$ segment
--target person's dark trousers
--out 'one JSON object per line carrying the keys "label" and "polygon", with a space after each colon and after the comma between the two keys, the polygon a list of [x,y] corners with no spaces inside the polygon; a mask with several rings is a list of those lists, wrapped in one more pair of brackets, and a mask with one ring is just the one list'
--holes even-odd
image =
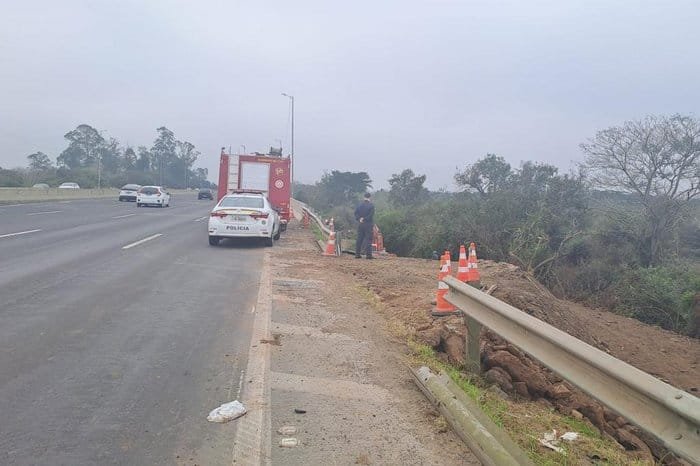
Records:
{"label": "person's dark trousers", "polygon": [[369,223],[360,223],[357,230],[356,251],[355,256],[358,257],[365,252],[368,258],[372,257],[372,248],[371,244],[373,233],[373,224]]}

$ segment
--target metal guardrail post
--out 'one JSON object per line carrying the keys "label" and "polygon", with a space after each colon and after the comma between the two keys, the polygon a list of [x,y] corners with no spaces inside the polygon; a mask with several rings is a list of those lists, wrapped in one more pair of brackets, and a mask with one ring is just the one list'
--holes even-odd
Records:
{"label": "metal guardrail post", "polygon": [[445,299],[461,309],[471,317],[512,343],[578,387],[642,429],[657,437],[667,448],[692,462],[700,460],[700,399],[684,391],[667,384],[636,368],[570,335],[452,277],[446,277],[443,281],[451,289]]}
{"label": "metal guardrail post", "polygon": [[482,325],[476,320],[467,314],[465,314],[465,318],[468,332],[466,338],[467,339],[465,347],[466,351],[466,357],[465,362],[469,371],[476,374],[481,374],[480,342],[480,336]]}

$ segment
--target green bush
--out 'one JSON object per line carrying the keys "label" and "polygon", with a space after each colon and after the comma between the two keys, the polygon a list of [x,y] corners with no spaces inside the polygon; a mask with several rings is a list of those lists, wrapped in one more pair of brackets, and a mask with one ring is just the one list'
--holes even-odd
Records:
{"label": "green bush", "polygon": [[387,251],[402,256],[409,256],[415,247],[415,228],[407,219],[407,211],[403,209],[393,209],[391,210],[382,210],[378,212],[375,217],[375,222],[379,227],[382,233]]}
{"label": "green bush", "polygon": [[24,178],[20,172],[16,170],[12,170],[4,169],[0,168],[0,187],[24,187]]}
{"label": "green bush", "polygon": [[687,331],[691,322],[692,302],[693,296],[700,291],[700,275],[697,269],[685,264],[678,265],[630,269],[609,289],[614,295],[614,306],[617,311],[650,324],[658,325],[666,329],[682,332]]}

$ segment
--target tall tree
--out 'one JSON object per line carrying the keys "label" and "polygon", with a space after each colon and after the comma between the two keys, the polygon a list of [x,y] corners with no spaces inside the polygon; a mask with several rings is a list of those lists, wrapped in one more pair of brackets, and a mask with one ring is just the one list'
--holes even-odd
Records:
{"label": "tall tree", "polygon": [[145,146],[138,146],[138,156],[135,167],[139,170],[146,172],[152,171],[155,167],[152,154]]}
{"label": "tall tree", "polygon": [[118,141],[115,138],[111,138],[99,148],[98,153],[103,171],[114,173],[116,173],[119,168],[121,160],[121,149]]}
{"label": "tall tree", "polygon": [[174,176],[177,181],[180,174],[184,174],[184,187],[187,188],[189,184],[188,180],[192,178],[193,174],[191,170],[194,163],[200,154],[192,143],[185,141],[176,141],[176,172]]}
{"label": "tall tree", "polygon": [[159,174],[160,184],[165,184],[165,175],[167,168],[176,157],[176,150],[177,142],[173,132],[166,127],[162,126],[162,127],[157,128],[158,136],[155,140],[152,148],[151,149],[151,153],[154,157],[157,168]]}
{"label": "tall tree", "polygon": [[27,156],[29,163],[29,167],[33,170],[45,171],[52,168],[52,162],[48,155],[40,151]]}
{"label": "tall tree", "polygon": [[127,147],[124,152],[122,158],[122,168],[127,171],[134,169],[136,166],[137,161],[137,157],[132,147]]}
{"label": "tall tree", "polygon": [[426,175],[416,176],[411,169],[405,169],[399,174],[393,174],[389,181],[390,185],[389,198],[392,203],[397,206],[405,206],[420,203],[427,199],[428,190],[423,185],[426,179]]}
{"label": "tall tree", "polygon": [[93,164],[98,156],[101,149],[105,142],[99,131],[87,124],[81,124],[73,130],[65,134],[63,137],[69,141],[69,146],[61,153],[57,159],[58,164],[72,169],[76,168],[85,167]]}
{"label": "tall tree", "polygon": [[354,201],[371,186],[372,181],[366,172],[344,172],[333,170],[329,173],[325,173],[319,183],[321,189],[327,202],[328,206],[335,206],[346,205]]}
{"label": "tall tree", "polygon": [[200,152],[196,150],[194,145],[191,143],[186,141],[182,142],[180,141],[176,141],[177,156],[185,165],[189,170],[197,159],[199,158]]}
{"label": "tall tree", "polygon": [[626,122],[622,126],[612,127],[601,131],[580,146],[586,156],[584,167],[594,184],[599,187],[629,193],[638,201],[647,223],[647,244],[640,245],[649,252],[645,265],[659,265],[663,258],[663,246],[673,238],[687,211],[689,201],[700,194],[700,123],[690,116],[674,115],[669,117],[661,116],[649,116],[643,120]]}
{"label": "tall tree", "polygon": [[477,192],[483,196],[500,190],[504,188],[508,182],[512,174],[511,167],[502,157],[490,153],[475,163],[466,166],[464,171],[458,172],[455,176],[455,180],[458,186],[464,189]]}

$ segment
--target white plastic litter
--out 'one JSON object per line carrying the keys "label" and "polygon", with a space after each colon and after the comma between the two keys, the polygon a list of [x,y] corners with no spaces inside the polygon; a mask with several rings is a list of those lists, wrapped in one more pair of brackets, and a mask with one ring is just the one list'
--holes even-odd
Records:
{"label": "white plastic litter", "polygon": [[296,447],[298,444],[298,440],[295,438],[289,437],[291,438],[285,438],[281,439],[279,443],[280,447],[284,447],[291,448]]}
{"label": "white plastic litter", "polygon": [[538,440],[540,444],[556,452],[560,453],[565,454],[565,451],[561,448],[557,446],[558,442],[556,429],[551,432],[547,432],[543,434],[543,438],[539,439]]}
{"label": "white plastic litter", "polygon": [[578,439],[579,434],[575,432],[566,432],[566,433],[560,436],[559,438],[563,440],[571,442],[572,441],[574,441]]}
{"label": "white plastic litter", "polygon": [[246,408],[237,400],[231,402],[225,403],[210,412],[207,418],[208,421],[212,422],[223,423],[239,417],[246,413]]}

